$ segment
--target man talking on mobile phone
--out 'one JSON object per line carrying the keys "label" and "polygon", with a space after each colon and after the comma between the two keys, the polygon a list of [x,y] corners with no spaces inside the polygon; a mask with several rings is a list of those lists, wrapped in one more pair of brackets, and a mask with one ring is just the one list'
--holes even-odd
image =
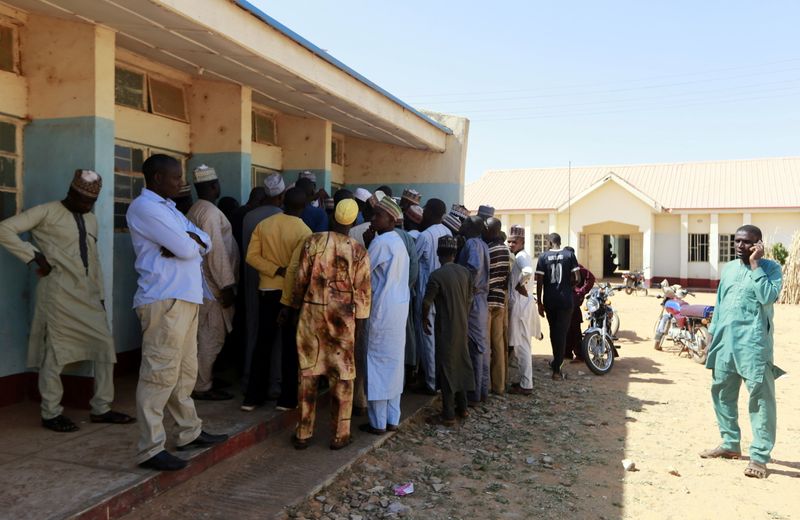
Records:
{"label": "man talking on mobile phone", "polygon": [[776,436],[776,404],[774,380],[785,373],[773,364],[773,304],[777,301],[782,283],[781,266],[775,262],[764,258],[764,247],[761,230],[750,224],[739,228],[734,237],[735,252],[739,261],[730,262],[724,268],[718,290],[715,311],[709,330],[712,335],[706,365],[712,372],[711,395],[722,440],[720,446],[700,453],[701,458],[716,458],[737,459],[741,457],[741,434],[738,422],[738,395],[743,380],[749,394],[749,413],[753,436],[750,448],[750,462],[743,473],[748,477],[761,479],[767,477],[767,466]]}

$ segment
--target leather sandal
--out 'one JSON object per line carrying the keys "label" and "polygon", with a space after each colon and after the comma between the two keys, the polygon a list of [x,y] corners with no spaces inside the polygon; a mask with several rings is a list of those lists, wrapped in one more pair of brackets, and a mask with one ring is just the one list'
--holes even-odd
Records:
{"label": "leather sandal", "polygon": [[90,414],[90,421],[93,423],[128,424],[136,422],[135,418],[126,414],[111,410],[101,415]]}
{"label": "leather sandal", "polygon": [[311,438],[305,439],[299,439],[294,433],[291,440],[293,445],[296,450],[302,450],[308,448],[311,442]]}
{"label": "leather sandal", "polygon": [[42,426],[53,431],[61,433],[68,433],[78,431],[80,428],[68,418],[62,415],[59,415],[50,419],[42,419]]}
{"label": "leather sandal", "polygon": [[721,446],[700,452],[700,457],[705,459],[712,458],[737,459],[741,458],[741,453],[736,451],[728,450]]}
{"label": "leather sandal", "polygon": [[766,464],[759,463],[751,460],[748,465],[744,471],[744,475],[751,478],[762,479],[767,478],[767,468]]}
{"label": "leather sandal", "polygon": [[339,450],[344,448],[348,446],[353,442],[352,437],[348,437],[342,440],[333,440],[329,446],[330,450]]}

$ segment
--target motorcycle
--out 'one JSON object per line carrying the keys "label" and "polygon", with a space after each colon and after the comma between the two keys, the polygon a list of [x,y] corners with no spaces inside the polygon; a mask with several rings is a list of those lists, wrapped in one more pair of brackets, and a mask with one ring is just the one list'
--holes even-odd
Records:
{"label": "motorcycle", "polygon": [[[611,306],[610,298],[614,291],[610,285],[600,283],[591,290],[586,299],[585,309],[587,310],[586,318],[590,324],[584,333],[581,346],[583,357],[588,368],[596,375],[604,375],[610,371],[618,354],[617,349],[614,344],[615,335],[619,327],[619,319]],[[616,329],[613,327],[616,320]]]}
{"label": "motorcycle", "polygon": [[635,290],[637,293],[643,293],[644,297],[648,295],[648,290],[645,284],[644,272],[640,271],[631,271],[623,274],[622,275],[624,282],[624,290],[627,295],[632,294]]}
{"label": "motorcycle", "polygon": [[713,317],[714,307],[705,305],[691,305],[683,299],[688,295],[694,296],[694,294],[684,289],[679,285],[670,286],[665,279],[661,284],[663,294],[658,296],[661,301],[662,310],[655,329],[655,350],[662,350],[663,343],[667,337],[681,347],[679,354],[686,352],[696,362],[702,364],[706,362],[710,338],[707,327]]}

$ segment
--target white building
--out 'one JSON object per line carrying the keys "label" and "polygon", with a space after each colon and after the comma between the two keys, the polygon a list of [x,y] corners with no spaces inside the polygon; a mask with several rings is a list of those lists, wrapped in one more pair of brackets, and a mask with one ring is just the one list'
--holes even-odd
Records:
{"label": "white building", "polygon": [[505,170],[491,170],[465,188],[465,205],[474,210],[481,204],[493,205],[506,230],[512,223],[526,227],[526,247],[533,256],[544,248],[547,233],[559,232],[565,245],[574,246],[581,262],[597,275],[614,266],[605,258],[610,243],[619,270],[644,270],[646,279],[659,281],[664,278],[693,287],[716,287],[722,266],[734,257],[732,237],[736,229],[743,224],[754,224],[762,229],[767,247],[779,241],[788,247],[793,234],[800,226],[800,157],[686,163]]}

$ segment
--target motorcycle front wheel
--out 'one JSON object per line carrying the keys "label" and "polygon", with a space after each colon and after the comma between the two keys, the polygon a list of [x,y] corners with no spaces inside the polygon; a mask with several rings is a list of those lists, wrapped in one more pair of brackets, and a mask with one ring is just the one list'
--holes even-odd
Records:
{"label": "motorcycle front wheel", "polygon": [[694,345],[695,349],[691,349],[693,361],[700,364],[705,364],[707,357],[709,345],[708,339],[709,335],[706,327],[699,327],[695,333]]}
{"label": "motorcycle front wheel", "polygon": [[588,368],[596,375],[604,375],[611,371],[615,357],[613,344],[607,336],[596,331],[584,335],[581,346],[583,357]]}
{"label": "motorcycle front wheel", "polygon": [[625,286],[625,291],[626,295],[631,295],[633,292],[633,288],[628,286],[626,288]]}
{"label": "motorcycle front wheel", "polygon": [[620,328],[620,319],[618,313],[615,311],[613,315],[609,331],[612,337],[616,339]]}

